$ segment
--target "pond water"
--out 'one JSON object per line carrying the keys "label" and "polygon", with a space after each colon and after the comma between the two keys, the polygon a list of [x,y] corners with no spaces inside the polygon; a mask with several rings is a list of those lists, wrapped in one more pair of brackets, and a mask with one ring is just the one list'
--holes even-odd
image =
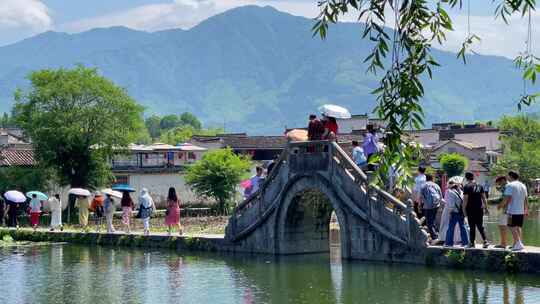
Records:
{"label": "pond water", "polygon": [[[535,246],[540,247],[540,206],[536,205],[532,205],[530,209],[529,215],[525,219],[523,229],[523,240],[525,245],[530,246]],[[497,223],[498,221],[497,216],[497,212],[496,206],[489,206],[489,210],[490,214],[484,217],[485,224],[487,228],[488,237],[494,244],[498,242],[499,238],[499,232]],[[512,240],[511,233],[508,231],[507,235],[508,245],[512,245]],[[477,242],[481,242],[481,238],[477,232]]]}
{"label": "pond water", "polygon": [[331,255],[315,255],[282,257],[198,255],[180,255],[174,251],[134,250],[105,247],[86,247],[74,245],[52,245],[13,249],[9,248],[0,249],[0,303],[21,304],[26,303],[217,303],[440,303],[540,303],[540,276],[512,275],[428,268],[415,266],[340,261],[338,251],[333,251]]}

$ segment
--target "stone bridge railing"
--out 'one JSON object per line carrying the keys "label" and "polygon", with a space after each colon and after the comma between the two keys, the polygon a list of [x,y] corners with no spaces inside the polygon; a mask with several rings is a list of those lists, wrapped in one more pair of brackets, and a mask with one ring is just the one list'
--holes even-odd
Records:
{"label": "stone bridge railing", "polygon": [[286,194],[289,185],[293,183],[295,178],[311,174],[318,174],[323,175],[335,184],[334,188],[338,188],[347,197],[357,198],[359,200],[349,202],[347,208],[362,218],[388,238],[412,247],[420,247],[425,246],[425,238],[419,237],[420,223],[412,209],[411,202],[403,203],[376,185],[372,185],[364,172],[358,168],[347,154],[337,143],[330,141],[312,141],[310,142],[291,142],[281,155],[272,171],[258,191],[236,207],[227,227],[226,235],[229,240],[234,242],[241,240],[265,223],[272,214],[279,206],[282,196]]}

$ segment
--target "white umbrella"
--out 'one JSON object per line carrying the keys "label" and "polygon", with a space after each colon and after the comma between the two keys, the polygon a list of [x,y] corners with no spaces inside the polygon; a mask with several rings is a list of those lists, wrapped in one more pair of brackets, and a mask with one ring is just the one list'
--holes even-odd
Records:
{"label": "white umbrella", "polygon": [[350,119],[351,117],[349,110],[340,106],[330,104],[326,104],[318,108],[319,112],[327,117],[331,117],[339,119]]}
{"label": "white umbrella", "polygon": [[89,191],[85,189],[79,188],[71,188],[73,189],[69,190],[69,194],[73,194],[79,196],[87,196],[87,197],[91,195],[90,191]]}
{"label": "white umbrella", "polygon": [[23,193],[18,191],[12,190],[13,191],[9,191],[4,194],[4,197],[8,200],[15,203],[22,203],[26,202],[27,198],[26,197]]}
{"label": "white umbrella", "polygon": [[101,190],[102,193],[108,195],[110,195],[117,198],[122,198],[122,193],[118,191],[115,191],[109,188],[107,189],[105,189]]}
{"label": "white umbrella", "polygon": [[455,184],[462,184],[464,179],[462,176],[455,176],[451,177],[448,181],[448,184],[452,183]]}

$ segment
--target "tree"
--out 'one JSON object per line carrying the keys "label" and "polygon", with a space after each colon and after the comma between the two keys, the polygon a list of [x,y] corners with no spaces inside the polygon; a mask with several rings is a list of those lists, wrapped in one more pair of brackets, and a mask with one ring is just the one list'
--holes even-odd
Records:
{"label": "tree", "polygon": [[243,175],[248,171],[251,166],[250,160],[243,156],[238,156],[230,149],[221,149],[206,153],[201,160],[188,168],[186,178],[186,183],[192,187],[197,194],[215,199],[218,203],[219,211],[224,214],[227,212],[229,202],[236,192],[236,187],[240,182]]}
{"label": "tree", "polygon": [[498,125],[501,131],[502,155],[492,169],[493,175],[506,175],[511,169],[519,172],[522,180],[531,187],[533,180],[540,177],[540,121],[531,117],[522,115],[513,117],[503,117]]}
{"label": "tree", "polygon": [[161,134],[161,126],[160,128],[161,121],[161,117],[157,115],[152,115],[145,120],[145,124],[151,138],[154,139],[159,138]]}
{"label": "tree", "polygon": [[[330,24],[337,23],[342,16],[357,13],[357,20],[363,22],[364,29],[362,37],[376,43],[371,51],[365,59],[368,64],[368,71],[375,73],[383,71],[379,85],[372,93],[376,96],[378,104],[374,111],[387,122],[386,148],[380,158],[380,169],[376,177],[380,184],[391,166],[404,173],[398,179],[398,185],[403,186],[412,182],[412,168],[415,164],[412,160],[415,147],[410,145],[403,147],[401,141],[404,130],[422,128],[424,115],[421,100],[424,95],[424,81],[432,77],[433,71],[439,65],[432,55],[432,44],[444,44],[448,33],[453,30],[453,22],[446,10],[454,8],[461,8],[463,0],[438,0],[434,2],[422,0],[374,0],[370,1],[352,0],[322,0],[318,2],[320,13],[313,28],[314,34],[319,34],[322,39],[326,38]],[[537,73],[540,73],[540,58],[533,55],[531,51],[532,29],[530,21],[527,33],[526,49],[515,60],[516,65],[522,70],[524,84],[535,84]],[[497,0],[496,16],[508,22],[514,14],[531,19],[537,0]],[[458,53],[458,57],[466,61],[468,51],[473,43],[480,39],[469,30]],[[527,92],[526,85],[523,94],[519,100],[518,107],[531,104],[540,94]],[[387,25],[392,26],[393,30],[386,29]]]}
{"label": "tree", "polygon": [[187,112],[185,112],[181,114],[180,119],[181,124],[185,126],[192,126],[194,129],[199,130],[202,128],[202,124],[201,123],[196,116],[191,113]]}
{"label": "tree", "polygon": [[42,168],[24,167],[5,167],[0,169],[0,192],[3,193],[7,191],[15,189],[25,193],[25,192],[37,190],[47,192],[50,188],[51,184],[50,182],[53,174],[50,170]]}
{"label": "tree", "polygon": [[169,130],[181,125],[180,119],[177,115],[171,114],[172,115],[167,115],[162,118],[160,124],[160,128],[163,130]]}
{"label": "tree", "polygon": [[108,160],[114,154],[115,150],[120,149],[137,139],[139,133],[144,127],[142,116],[143,108],[128,96],[126,92],[107,79],[99,75],[96,69],[89,69],[82,66],[78,66],[72,69],[47,69],[34,72],[29,75],[31,86],[28,92],[17,91],[15,95],[15,105],[14,112],[17,123],[32,140],[36,158],[41,166],[54,170],[57,174],[61,184],[68,184],[74,187],[97,187],[108,183],[112,179]]}
{"label": "tree", "polygon": [[465,169],[468,165],[468,159],[460,154],[456,153],[451,153],[447,154],[443,154],[438,158],[442,168],[448,177],[458,176],[462,175]]}
{"label": "tree", "polygon": [[184,126],[180,126],[167,131],[163,133],[160,138],[160,141],[171,145],[175,145],[186,142],[190,140],[192,136],[197,135],[202,135],[215,136],[216,134],[223,133],[223,129],[196,129],[190,125],[186,125]]}

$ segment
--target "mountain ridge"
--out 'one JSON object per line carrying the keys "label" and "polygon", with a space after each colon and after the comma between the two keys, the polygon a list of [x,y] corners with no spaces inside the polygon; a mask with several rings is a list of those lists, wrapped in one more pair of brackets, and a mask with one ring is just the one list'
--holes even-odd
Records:
{"label": "mountain ridge", "polygon": [[[175,29],[149,33],[123,27],[101,28],[75,34],[49,32],[0,48],[0,65],[5,68],[0,73],[0,110],[9,111],[11,96],[16,87],[27,87],[26,75],[32,70],[44,68],[68,67],[78,63],[97,68],[104,75],[123,87],[151,113],[163,114],[190,111],[197,115],[209,126],[225,126],[228,131],[245,131],[255,134],[280,134],[284,127],[304,126],[307,115],[323,103],[332,102],[346,106],[354,113],[371,112],[376,102],[370,92],[377,86],[378,78],[366,72],[366,66],[363,62],[371,47],[371,43],[360,39],[361,27],[353,23],[343,23],[332,26],[327,39],[323,41],[311,35],[312,20],[281,12],[271,7],[245,6],[216,15],[187,30]],[[423,101],[428,122],[453,120],[462,121],[493,119],[516,110],[515,101],[521,93],[520,75],[510,59],[494,56],[470,55],[465,67],[452,52],[433,50],[442,67],[434,71],[434,79],[425,82],[426,96]]]}

